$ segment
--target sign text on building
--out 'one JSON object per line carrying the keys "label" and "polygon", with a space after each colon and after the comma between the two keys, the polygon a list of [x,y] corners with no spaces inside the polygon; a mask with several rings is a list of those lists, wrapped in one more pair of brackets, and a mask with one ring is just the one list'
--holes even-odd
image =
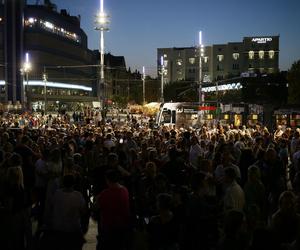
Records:
{"label": "sign text on building", "polygon": [[252,42],[255,42],[260,44],[263,43],[271,42],[272,40],[273,39],[269,37],[266,37],[262,38],[252,38]]}

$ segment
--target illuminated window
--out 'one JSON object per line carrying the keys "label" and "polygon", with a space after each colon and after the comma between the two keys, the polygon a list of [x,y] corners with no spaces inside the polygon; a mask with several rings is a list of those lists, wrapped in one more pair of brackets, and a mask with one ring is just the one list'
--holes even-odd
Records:
{"label": "illuminated window", "polygon": [[249,59],[254,59],[254,51],[249,51],[248,55],[249,53]]}
{"label": "illuminated window", "polygon": [[38,27],[63,37],[74,41],[78,43],[81,43],[81,37],[76,34],[72,32],[70,32],[61,27],[56,26],[53,23],[39,19],[39,20],[33,17],[29,17],[29,18],[25,20],[25,26],[30,28],[39,26]]}
{"label": "illuminated window", "polygon": [[177,59],[177,64],[178,66],[182,66],[183,62],[182,59]]}
{"label": "illuminated window", "polygon": [[163,57],[166,58],[167,56],[167,54],[164,54]]}
{"label": "illuminated window", "polygon": [[164,63],[164,67],[167,67],[168,65],[168,60],[164,60],[163,65]]}
{"label": "illuminated window", "polygon": [[269,53],[269,58],[272,59],[273,59],[275,54],[274,50],[270,50]]}
{"label": "illuminated window", "polygon": [[239,58],[239,53],[233,53],[232,55],[234,60],[240,59]]}
{"label": "illuminated window", "polygon": [[190,64],[194,64],[195,62],[195,58],[189,58],[189,62]]}
{"label": "illuminated window", "polygon": [[208,57],[206,57],[208,56],[204,57],[204,63],[207,63],[208,61]]}
{"label": "illuminated window", "polygon": [[259,57],[260,59],[264,59],[264,51],[260,50],[259,53]]}
{"label": "illuminated window", "polygon": [[224,55],[217,55],[218,60],[219,62],[223,61],[224,57]]}

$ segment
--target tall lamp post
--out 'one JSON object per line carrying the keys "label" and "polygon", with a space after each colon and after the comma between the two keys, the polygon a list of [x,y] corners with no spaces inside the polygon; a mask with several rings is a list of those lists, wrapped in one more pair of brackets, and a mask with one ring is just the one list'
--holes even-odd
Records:
{"label": "tall lamp post", "polygon": [[143,76],[142,74],[143,88],[143,104],[147,103],[145,101],[145,77],[146,79],[145,71],[145,67],[143,66],[142,70]]}
{"label": "tall lamp post", "polygon": [[98,91],[98,95],[100,103],[103,106],[105,85],[104,80],[105,82],[104,73],[104,31],[108,31],[109,30],[108,26],[109,22],[108,18],[110,17],[104,12],[104,0],[100,0],[100,11],[98,15],[96,17],[96,30],[100,30],[100,75]]}
{"label": "tall lamp post", "polygon": [[29,102],[29,73],[31,72],[32,68],[32,66],[29,58],[29,54],[28,51],[25,55],[25,61],[23,65],[23,73],[25,74],[26,78],[26,87],[25,93],[26,99],[25,97],[26,101],[26,106],[29,110],[30,107]]}
{"label": "tall lamp post", "polygon": [[44,66],[43,78],[44,84],[44,115],[46,115],[47,105],[47,80],[46,67]]}
{"label": "tall lamp post", "polygon": [[202,58],[204,55],[204,45],[202,43],[202,31],[199,31],[199,65],[199,104],[198,119],[201,125],[203,120],[202,113],[203,111],[201,109],[203,104],[202,93]]}
{"label": "tall lamp post", "polygon": [[165,72],[164,65],[164,59],[162,55],[161,57],[161,96],[160,100],[163,104],[164,100],[164,70]]}

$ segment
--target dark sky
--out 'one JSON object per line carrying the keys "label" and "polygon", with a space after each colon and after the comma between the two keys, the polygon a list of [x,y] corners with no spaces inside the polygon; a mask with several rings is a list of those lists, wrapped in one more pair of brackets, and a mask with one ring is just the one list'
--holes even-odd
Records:
{"label": "dark sky", "polygon": [[[203,44],[208,45],[242,41],[244,36],[255,36],[280,35],[280,70],[287,70],[295,60],[300,59],[300,0],[180,0],[104,0],[104,9],[111,16],[110,31],[105,33],[105,51],[117,55],[125,56],[127,66],[141,71],[143,64],[146,68],[146,73],[154,75],[156,71],[156,64],[157,48],[170,47],[194,46],[197,42],[199,29],[203,31]],[[94,30],[94,20],[100,5],[100,0],[51,0],[57,5],[58,9],[66,8],[71,15],[81,15],[81,26],[88,36],[89,49],[99,49],[99,32]],[[36,1],[30,0],[31,3]]]}

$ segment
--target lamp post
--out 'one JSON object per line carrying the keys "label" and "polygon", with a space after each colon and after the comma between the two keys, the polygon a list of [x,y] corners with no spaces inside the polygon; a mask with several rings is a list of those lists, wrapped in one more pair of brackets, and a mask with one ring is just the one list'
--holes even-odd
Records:
{"label": "lamp post", "polygon": [[26,101],[25,102],[28,109],[30,108],[29,101],[29,74],[32,68],[32,66],[29,58],[29,54],[28,51],[25,55],[25,61],[23,65],[23,73],[25,73],[26,77],[26,87],[25,93],[26,99],[25,97]]}
{"label": "lamp post", "polygon": [[164,100],[164,70],[165,72],[164,65],[164,59],[162,55],[161,57],[161,96],[160,100],[163,104]]}
{"label": "lamp post", "polygon": [[98,93],[99,101],[103,108],[103,104],[104,94],[105,89],[104,87],[105,85],[104,80],[105,82],[104,71],[104,31],[108,31],[109,30],[108,26],[109,22],[108,18],[110,17],[104,12],[104,0],[100,0],[100,11],[98,15],[96,17],[96,30],[100,30],[100,75]]}
{"label": "lamp post", "polygon": [[202,31],[199,31],[199,65],[199,104],[198,119],[201,125],[202,123],[202,112],[201,108],[203,104],[202,93],[202,58],[204,55],[204,45],[202,43]]}
{"label": "lamp post", "polygon": [[43,78],[44,84],[44,115],[46,115],[47,105],[47,80],[46,67],[44,66]]}
{"label": "lamp post", "polygon": [[143,75],[142,74],[143,88],[143,104],[147,103],[145,101],[145,79],[146,77],[145,72],[145,68],[144,65],[142,69]]}

